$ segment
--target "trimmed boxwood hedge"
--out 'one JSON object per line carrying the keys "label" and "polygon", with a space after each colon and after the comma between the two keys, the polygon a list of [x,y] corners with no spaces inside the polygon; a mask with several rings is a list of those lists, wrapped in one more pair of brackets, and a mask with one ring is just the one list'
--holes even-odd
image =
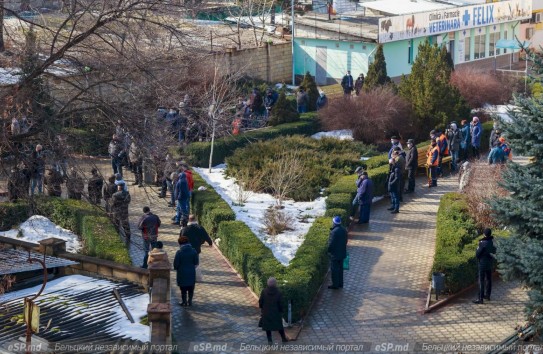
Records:
{"label": "trimmed boxwood hedge", "polygon": [[84,201],[41,196],[34,199],[34,203],[30,205],[22,200],[16,203],[0,203],[0,225],[3,231],[23,222],[31,215],[43,215],[56,224],[81,236],[84,244],[83,254],[117,262],[123,264],[131,264],[129,253],[119,236],[115,228],[100,209]]}
{"label": "trimmed boxwood hedge", "polygon": [[[280,136],[293,135],[311,135],[319,131],[319,124],[316,112],[302,114],[300,121],[278,125],[274,127],[268,127],[263,129],[251,131],[235,136],[231,136],[215,140],[212,165],[216,165],[224,162],[226,157],[231,155],[237,149],[244,146],[253,141],[260,140],[269,140]],[[187,146],[184,151],[188,161],[195,166],[207,166],[209,162],[209,158],[211,146],[211,142],[195,142]]]}
{"label": "trimmed boxwood hedge", "polygon": [[[286,309],[288,300],[292,301],[293,315],[293,320],[297,321],[305,314],[324,279],[328,269],[327,245],[331,224],[331,218],[327,216],[317,218],[306,235],[303,243],[298,249],[294,258],[287,267],[283,266],[273,255],[272,251],[262,243],[246,224],[235,220],[235,215],[228,205],[199,175],[194,173],[195,189],[192,200],[194,212],[213,238],[219,239],[218,246],[221,251],[255,293],[259,294],[266,285],[267,279],[272,276],[276,277],[284,298]],[[332,200],[336,200],[335,206],[342,206],[327,211],[348,220],[352,200],[349,194],[331,194]],[[204,186],[207,190],[199,191],[199,186]]]}
{"label": "trimmed boxwood hedge", "polygon": [[437,216],[437,224],[435,254],[432,268],[432,272],[441,272],[445,274],[445,283],[446,289],[453,293],[457,292],[473,284],[477,279],[477,263],[475,255],[479,237],[477,228],[473,219],[470,217],[466,200],[466,196],[459,193],[447,193],[441,199]]}

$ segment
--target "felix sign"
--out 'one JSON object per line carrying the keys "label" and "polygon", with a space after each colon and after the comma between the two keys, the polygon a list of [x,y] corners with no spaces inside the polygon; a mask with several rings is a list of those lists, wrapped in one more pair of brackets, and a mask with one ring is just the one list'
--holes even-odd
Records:
{"label": "felix sign", "polygon": [[433,35],[455,31],[515,21],[530,18],[532,15],[532,0],[511,0],[506,1],[469,6],[444,9],[435,11],[390,17],[384,17],[379,20],[379,42],[383,43]]}

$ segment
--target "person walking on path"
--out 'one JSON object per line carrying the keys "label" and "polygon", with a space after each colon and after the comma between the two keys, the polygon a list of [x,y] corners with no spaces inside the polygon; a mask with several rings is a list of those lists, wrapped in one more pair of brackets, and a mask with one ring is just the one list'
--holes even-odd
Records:
{"label": "person walking on path", "polygon": [[155,247],[158,240],[158,230],[161,225],[161,221],[159,217],[155,214],[151,213],[150,208],[146,205],[143,209],[143,214],[140,219],[138,223],[138,228],[142,231],[142,235],[144,252],[144,258],[142,268],[147,268],[148,264],[147,263],[149,251]]}
{"label": "person walking on path", "polygon": [[201,252],[201,245],[207,242],[210,247],[213,243],[209,235],[203,226],[199,225],[194,215],[190,214],[188,218],[188,223],[186,227],[182,228],[180,232],[180,236],[186,236],[189,240],[190,243],[199,255]]}
{"label": "person walking on path", "polygon": [[176,213],[173,224],[176,225],[180,225],[181,221],[184,221],[188,219],[189,210],[187,208],[190,199],[189,190],[188,184],[186,176],[184,172],[180,172],[178,181],[175,188],[176,198],[177,202]]}
{"label": "person walking on path", "polygon": [[[199,263],[199,258],[197,252],[191,245],[189,239],[185,236],[180,236],[178,241],[180,248],[176,253],[173,266],[176,271],[177,284],[180,288],[182,300],[180,304],[182,306],[192,306],[192,302],[195,288],[196,278],[196,267]],[[187,299],[187,293],[188,295],[188,302]]]}
{"label": "person walking on path", "polygon": [[492,285],[492,269],[494,256],[496,252],[493,242],[492,229],[486,228],[483,233],[484,237],[479,242],[476,252],[476,257],[478,261],[478,272],[479,294],[479,298],[472,302],[476,304],[483,304],[483,299],[490,300]]}
{"label": "person walking on path", "polygon": [[104,185],[104,181],[102,177],[98,174],[98,170],[94,167],[91,171],[92,175],[88,182],[87,190],[91,203],[98,205],[101,203],[102,195],[102,190]]}
{"label": "person walking on path", "polygon": [[429,187],[437,187],[437,169],[439,161],[439,149],[435,140],[432,140],[429,148],[427,154],[427,163],[429,175],[428,180]]}
{"label": "person walking on path", "polygon": [[341,224],[341,219],[338,215],[332,219],[333,223],[329,237],[327,250],[331,264],[331,272],[332,284],[327,289],[336,289],[343,288],[343,262],[346,257],[347,253],[346,247],[347,243],[347,231]]}
{"label": "person walking on path", "polygon": [[369,223],[370,216],[370,212],[373,196],[373,182],[369,179],[368,174],[365,170],[361,175],[361,182],[358,188],[357,193],[357,197],[360,207],[360,212],[359,217],[358,224],[362,224]]}
{"label": "person walking on path", "polygon": [[473,118],[470,131],[471,139],[472,155],[474,159],[479,160],[480,158],[480,142],[482,131],[481,125],[478,117],[473,117]]}
{"label": "person walking on path", "polygon": [[261,310],[261,318],[259,324],[266,333],[268,344],[272,345],[273,342],[272,337],[272,331],[278,331],[282,339],[282,342],[288,342],[289,340],[286,336],[284,331],[282,317],[283,310],[282,303],[282,295],[277,286],[276,278],[270,277],[267,281],[267,287],[261,291],[259,302],[259,307]]}
{"label": "person walking on path", "polygon": [[401,185],[400,181],[402,177],[401,172],[400,166],[396,159],[392,158],[390,162],[392,166],[388,182],[388,192],[390,193],[391,201],[392,206],[388,208],[392,214],[399,213],[400,195],[400,189]]}
{"label": "person walking on path", "polygon": [[129,242],[130,244],[131,234],[129,222],[129,204],[131,201],[131,197],[128,191],[124,190],[124,185],[121,184],[117,185],[118,190],[112,196],[112,210],[113,222],[118,230],[124,230],[125,238],[125,242],[128,246]]}
{"label": "person walking on path", "polygon": [[341,85],[343,89],[344,93],[344,97],[350,97],[352,93],[354,86],[354,81],[350,71],[347,71],[347,74],[342,78]]}
{"label": "person walking on path", "polygon": [[409,139],[407,142],[407,146],[408,150],[406,156],[406,167],[408,182],[408,186],[404,193],[410,193],[414,192],[415,188],[415,177],[418,166],[418,151],[413,139]]}

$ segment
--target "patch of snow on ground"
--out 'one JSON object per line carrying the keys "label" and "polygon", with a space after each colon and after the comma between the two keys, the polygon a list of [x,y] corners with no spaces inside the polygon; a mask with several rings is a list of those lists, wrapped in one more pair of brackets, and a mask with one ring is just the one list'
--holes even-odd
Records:
{"label": "patch of snow on ground", "polygon": [[0,68],[0,85],[10,85],[18,83],[18,82],[20,78],[20,73],[18,69],[10,68]]}
{"label": "patch of snow on ground", "polygon": [[[297,250],[302,243],[310,227],[316,218],[325,214],[325,198],[321,197],[311,202],[295,202],[292,200],[283,201],[284,209],[281,210],[295,219],[291,227],[295,230],[291,231],[287,231],[275,236],[269,236],[262,230],[264,226],[262,220],[268,207],[275,205],[275,198],[268,194],[262,193],[252,193],[245,204],[242,206],[235,205],[237,201],[236,193],[237,187],[235,178],[226,178],[225,173],[226,165],[223,164],[213,167],[211,174],[207,168],[195,168],[196,172],[203,177],[206,182],[213,187],[218,194],[227,202],[236,214],[236,219],[245,223],[267,247],[271,249],[274,255],[283,265],[287,265],[294,257]],[[302,223],[302,217],[310,216]]]}
{"label": "patch of snow on ground", "polygon": [[[111,306],[109,318],[112,320],[112,324],[105,330],[109,333],[120,335],[144,342],[149,342],[150,327],[139,323],[140,319],[147,314],[147,306],[149,303],[149,294],[143,294],[123,299],[131,314],[134,319],[135,323],[131,323],[122,309],[111,293]],[[73,300],[78,295],[97,288],[111,289],[111,291],[118,286],[118,284],[104,279],[98,279],[81,275],[70,275],[48,281],[43,292],[36,301],[38,305],[52,301],[65,301],[68,293]],[[7,293],[0,297],[0,304],[15,299],[23,299],[23,298],[37,293],[41,287],[40,285],[34,287]],[[80,311],[85,316],[92,316],[95,309],[83,306],[83,303],[77,303],[70,301],[66,306],[73,307],[75,311]]]}
{"label": "patch of snow on ground", "polygon": [[[41,240],[53,237],[65,240],[66,242],[66,251],[73,253],[77,253],[82,247],[79,237],[74,233],[55,224],[46,217],[39,215],[34,215],[21,224],[20,224],[18,228],[3,232],[0,232],[0,236],[8,237],[38,244],[37,243]],[[19,233],[19,229],[22,233],[22,237],[18,237]]]}
{"label": "patch of snow on ground", "polygon": [[325,137],[334,138],[341,140],[353,140],[353,134],[352,130],[333,130],[335,131],[319,132],[311,136],[312,138],[316,139],[320,139]]}

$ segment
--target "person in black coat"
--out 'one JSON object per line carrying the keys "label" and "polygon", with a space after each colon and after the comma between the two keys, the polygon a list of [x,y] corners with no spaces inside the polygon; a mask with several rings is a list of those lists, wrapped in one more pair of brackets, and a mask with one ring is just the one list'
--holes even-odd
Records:
{"label": "person in black coat", "polygon": [[331,269],[332,285],[328,286],[329,289],[336,289],[343,288],[343,261],[346,257],[347,253],[346,249],[347,239],[347,231],[341,224],[341,219],[338,215],[333,218],[333,225],[329,237],[327,250],[331,264]]}
{"label": "person in black coat", "polygon": [[408,150],[406,156],[406,167],[408,182],[408,186],[404,193],[410,193],[414,192],[415,188],[415,177],[418,166],[418,151],[413,139],[408,139],[407,146]]}
{"label": "person in black coat", "polygon": [[402,177],[399,164],[393,159],[391,161],[392,166],[388,182],[388,190],[390,194],[392,206],[387,209],[394,213],[399,213],[399,207],[400,201],[399,197],[400,187],[401,186],[400,181]]}
{"label": "person in black coat", "polygon": [[104,185],[104,181],[102,177],[98,174],[98,170],[94,167],[91,171],[92,177],[89,179],[87,188],[88,192],[89,200],[90,198],[91,203],[99,205],[101,203],[102,195],[102,190]]}
{"label": "person in black coat", "polygon": [[[199,258],[197,253],[191,245],[188,238],[182,235],[178,240],[180,248],[176,253],[174,260],[174,268],[177,272],[176,275],[177,284],[181,291],[182,300],[180,304],[182,306],[192,306],[192,301],[195,287],[196,277],[196,267],[199,263]],[[187,293],[188,295],[188,303],[187,300]]]}
{"label": "person in black coat", "polygon": [[259,307],[261,310],[261,319],[259,324],[266,333],[269,345],[272,345],[272,331],[278,331],[281,336],[283,342],[288,342],[289,340],[286,336],[284,331],[282,317],[283,308],[282,307],[282,296],[277,286],[276,279],[272,277],[268,279],[266,288],[262,290],[259,300]]}
{"label": "person in black coat", "polygon": [[188,223],[186,227],[182,228],[180,232],[180,236],[186,236],[191,244],[198,254],[202,253],[201,252],[201,245],[207,242],[209,246],[212,246],[212,241],[209,235],[203,226],[199,225],[196,220],[194,215],[190,214],[188,219]]}
{"label": "person in black coat", "polygon": [[488,228],[483,231],[484,237],[479,242],[476,252],[476,257],[478,261],[478,271],[479,293],[479,298],[473,301],[476,304],[483,304],[483,299],[490,300],[492,285],[492,272],[494,255],[496,251],[493,242],[493,237],[491,234],[491,229]]}

